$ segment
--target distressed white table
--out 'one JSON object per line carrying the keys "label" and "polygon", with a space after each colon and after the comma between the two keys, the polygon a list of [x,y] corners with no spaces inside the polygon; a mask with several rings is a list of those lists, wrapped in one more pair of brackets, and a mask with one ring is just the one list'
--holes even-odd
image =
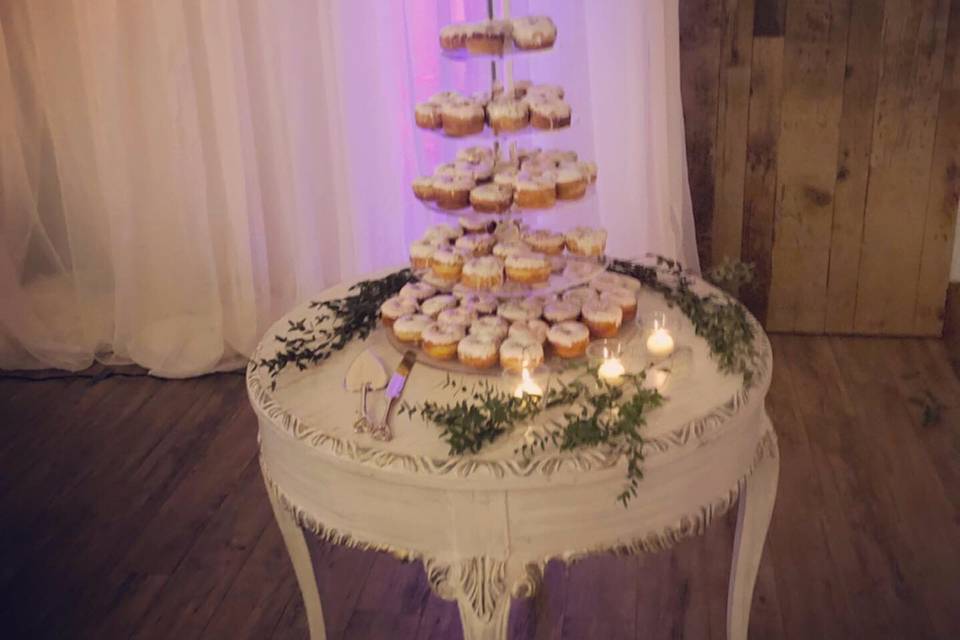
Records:
{"label": "distressed white table", "polygon": [[[740,499],[727,608],[728,639],[746,639],[753,590],[776,493],[779,466],[776,436],[763,406],[770,379],[771,351],[764,332],[757,325],[758,373],[749,389],[738,376],[720,375],[703,340],[690,336],[694,365],[685,379],[664,390],[669,402],[650,414],[645,432],[648,442],[640,491],[627,510],[614,499],[624,486],[625,462],[600,448],[567,453],[547,451],[526,462],[513,452],[523,440],[522,429],[502,438],[475,456],[451,457],[433,425],[404,417],[394,420],[395,440],[383,444],[353,430],[359,396],[342,390],[345,368],[363,349],[371,348],[393,368],[400,358],[381,334],[351,345],[315,369],[282,372],[276,391],[270,391],[266,371],[250,368],[247,373],[248,393],[259,419],[262,472],[301,588],[312,640],[326,638],[322,610],[303,529],[338,544],[390,552],[404,558],[422,560],[432,589],[442,598],[457,600],[466,640],[505,639],[511,597],[529,597],[538,589],[544,565],[553,558],[568,561],[593,553],[611,552],[629,554],[665,550],[684,537],[698,534]],[[443,398],[445,373],[417,364],[403,396],[408,402]],[[257,358],[278,349],[273,336],[309,311],[305,306],[295,309],[272,328],[258,349]],[[665,304],[655,293],[643,293],[641,308]],[[323,297],[344,296],[346,285],[328,290]]]}

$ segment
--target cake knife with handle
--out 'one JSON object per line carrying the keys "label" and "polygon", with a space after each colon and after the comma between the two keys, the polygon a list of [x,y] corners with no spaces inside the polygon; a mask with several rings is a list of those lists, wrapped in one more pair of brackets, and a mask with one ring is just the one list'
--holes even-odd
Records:
{"label": "cake knife with handle", "polygon": [[393,435],[389,422],[391,410],[396,401],[401,395],[408,377],[416,360],[416,353],[409,349],[404,355],[394,374],[391,378],[386,389],[387,404],[382,419],[370,433],[374,438],[387,441],[392,439]]}

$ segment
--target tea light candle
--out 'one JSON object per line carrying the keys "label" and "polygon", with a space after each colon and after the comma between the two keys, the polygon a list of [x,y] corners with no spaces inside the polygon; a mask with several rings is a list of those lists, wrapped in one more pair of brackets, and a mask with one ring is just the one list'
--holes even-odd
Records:
{"label": "tea light candle", "polygon": [[660,328],[653,331],[648,338],[646,342],[646,349],[651,356],[658,357],[665,357],[670,355],[674,350],[674,341],[669,332],[665,328]]}
{"label": "tea light candle", "polygon": [[626,371],[624,366],[618,358],[610,358],[605,360],[598,369],[598,377],[605,382],[609,384],[617,385],[622,382],[622,377]]}
{"label": "tea light candle", "polygon": [[521,371],[521,381],[516,388],[514,392],[514,398],[521,398],[526,395],[529,395],[539,397],[543,395],[543,390],[539,384],[532,378],[528,369],[524,367]]}

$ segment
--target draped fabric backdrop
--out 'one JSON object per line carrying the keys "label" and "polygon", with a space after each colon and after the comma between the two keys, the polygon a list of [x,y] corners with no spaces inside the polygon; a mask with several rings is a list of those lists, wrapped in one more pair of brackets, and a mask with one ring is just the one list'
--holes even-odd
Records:
{"label": "draped fabric backdrop", "polygon": [[[414,102],[444,88],[488,89],[490,64],[441,60],[436,33],[448,21],[483,17],[486,3],[479,0],[336,1],[312,0],[9,0],[0,8],[0,367],[84,369],[94,361],[140,364],[158,376],[183,377],[237,365],[285,308],[337,281],[406,261],[406,245],[441,216],[424,211],[410,194],[409,181],[461,146],[415,129],[411,113]],[[696,263],[684,148],[679,82],[677,0],[587,3],[514,0],[512,14],[545,13],[554,17],[560,32],[556,51],[517,58],[514,77],[564,84],[576,113],[569,132],[532,137],[531,145],[572,147],[600,164],[597,197],[582,206],[592,222],[610,229],[609,252],[627,257],[654,251]]]}

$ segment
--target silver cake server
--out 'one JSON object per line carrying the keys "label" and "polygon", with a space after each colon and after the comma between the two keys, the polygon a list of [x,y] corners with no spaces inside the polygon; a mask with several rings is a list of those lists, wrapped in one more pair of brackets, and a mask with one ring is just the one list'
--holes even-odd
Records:
{"label": "silver cake server", "polygon": [[392,376],[387,386],[386,393],[387,404],[382,419],[370,432],[373,437],[380,440],[391,440],[393,436],[392,430],[389,424],[390,413],[396,401],[402,394],[407,379],[416,361],[416,353],[411,350],[407,350],[395,372]]}

